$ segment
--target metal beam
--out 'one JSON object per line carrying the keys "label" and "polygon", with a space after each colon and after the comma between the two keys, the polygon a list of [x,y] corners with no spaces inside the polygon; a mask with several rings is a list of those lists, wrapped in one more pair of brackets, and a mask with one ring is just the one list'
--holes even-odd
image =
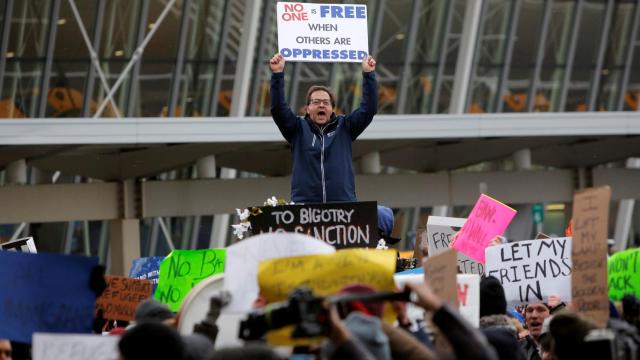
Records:
{"label": "metal beam", "polygon": [[502,113],[504,102],[502,99],[503,95],[507,86],[515,41],[514,39],[520,14],[520,10],[521,0],[513,0],[512,2],[510,14],[508,22],[506,42],[502,68],[500,70],[500,75],[498,80],[497,93],[493,103],[497,113]]}
{"label": "metal beam", "polygon": [[[47,33],[46,44],[46,48],[44,56],[45,60],[45,64],[43,69],[39,91],[39,103],[37,111],[37,117],[42,118],[46,117],[46,110],[48,102],[48,98],[49,84],[56,41],[56,34],[58,25],[57,22],[59,14],[61,0],[52,0]],[[6,56],[3,53],[2,56]]]}
{"label": "metal beam", "polygon": [[608,0],[606,6],[602,31],[599,43],[599,48],[595,67],[593,72],[593,76],[590,88],[589,96],[587,100],[588,107],[588,111],[592,111],[596,110],[598,94],[600,87],[600,83],[602,75],[602,70],[604,62],[604,58],[606,53],[610,30],[614,11],[613,11],[615,4],[615,0]]}
{"label": "metal beam", "polygon": [[450,114],[461,114],[466,112],[465,106],[469,90],[471,73],[478,34],[478,30],[483,4],[483,0],[468,0],[467,2],[459,48],[454,82],[449,110]]}
{"label": "metal beam", "polygon": [[[129,62],[112,87],[117,89],[118,82],[122,77],[123,81],[129,76],[129,80],[127,93],[126,112],[127,117],[135,116],[135,109],[136,101],[139,97],[138,92],[138,87],[139,76],[142,59],[142,55],[146,46],[145,35],[148,21],[149,5],[150,0],[141,0],[140,5],[140,11],[136,22],[137,26],[135,37],[136,41],[134,46],[136,47]],[[150,32],[151,35],[160,27],[161,20],[157,20]],[[168,14],[168,9],[173,6],[172,2],[166,6],[161,16]],[[116,93],[110,91],[107,96]],[[150,41],[151,36],[147,35],[147,37]]]}
{"label": "metal beam", "polygon": [[620,91],[616,110],[620,111],[624,111],[624,99],[630,77],[630,73],[633,60],[634,51],[637,45],[636,41],[638,29],[640,25],[640,1],[636,1],[634,16],[627,44],[627,51],[625,57],[625,62],[624,69],[621,81]]}
{"label": "metal beam", "polygon": [[540,30],[541,34],[537,46],[537,52],[534,66],[534,71],[531,77],[529,89],[529,93],[527,97],[527,101],[526,108],[528,112],[532,112],[535,105],[535,97],[540,79],[539,79],[544,58],[545,52],[545,47],[547,44],[547,40],[546,40],[549,29],[549,25],[551,18],[551,13],[553,0],[546,0],[544,7],[543,17]]}
{"label": "metal beam", "polygon": [[240,44],[234,79],[234,83],[230,113],[230,116],[237,116],[241,117],[245,116],[250,85],[252,65],[254,61],[255,53],[255,47],[259,22],[259,18],[262,2],[261,0],[247,1],[242,28],[242,36]]}
{"label": "metal beam", "polygon": [[[182,10],[180,25],[178,36],[178,44],[175,68],[173,74],[170,93],[167,117],[174,117],[182,78],[183,77],[184,61],[187,43],[186,39],[189,27],[191,0],[184,0]],[[183,109],[183,114],[178,116],[185,116],[184,113],[185,109]]]}
{"label": "metal beam", "polygon": [[214,84],[214,87],[209,101],[210,107],[208,112],[209,116],[216,116],[218,107],[218,98],[219,98],[226,57],[229,29],[231,21],[231,11],[232,9],[231,0],[224,0],[224,15],[222,19],[220,38],[218,45],[217,58],[215,72],[215,76],[212,80]]}
{"label": "metal beam", "polygon": [[408,26],[408,35],[405,44],[404,62],[402,71],[397,88],[398,89],[396,101],[396,113],[399,114],[408,113],[405,109],[407,100],[408,93],[411,82],[416,79],[411,73],[411,65],[416,55],[416,41],[422,6],[422,0],[413,0],[411,17]]}
{"label": "metal beam", "polygon": [[[99,59],[97,54],[94,49],[99,49],[102,36],[102,29],[105,16],[106,0],[96,0],[96,9],[94,19],[94,23],[91,46],[89,52],[93,50],[96,57],[96,61],[90,61],[84,88],[84,95],[82,107],[82,117],[90,117],[91,113],[90,105],[93,98],[93,94],[95,85],[96,70],[100,69]],[[116,105],[114,101],[111,105]],[[104,88],[107,92],[110,90]]]}
{"label": "metal beam", "polygon": [[3,24],[0,35],[0,99],[2,96],[4,77],[6,76],[6,63],[9,37],[11,26],[11,22],[13,10],[14,0],[6,0],[5,5],[3,11]]}
{"label": "metal beam", "polygon": [[565,70],[561,84],[560,97],[558,111],[565,111],[567,97],[571,80],[574,59],[575,57],[577,40],[579,32],[582,10],[584,4],[584,0],[577,0],[573,13],[573,20],[569,44],[566,55],[565,62]]}
{"label": "metal beam", "polygon": [[438,106],[439,98],[443,81],[442,80],[444,74],[444,70],[446,66],[446,60],[448,52],[448,46],[449,32],[451,27],[453,11],[454,1],[448,1],[446,10],[444,27],[442,30],[442,36],[439,42],[438,51],[439,57],[435,79],[433,88],[434,92],[431,105],[431,113],[434,114],[438,113]]}
{"label": "metal beam", "polygon": [[[473,49],[472,51],[470,68],[468,78],[465,83],[467,87],[463,104],[462,113],[467,112],[472,102],[474,83],[481,51],[482,47],[482,40],[486,23],[489,15],[488,6],[489,8],[489,1],[482,3],[479,10],[477,28],[472,31],[475,37],[475,41],[472,43]],[[461,40],[461,46],[465,36],[464,31],[467,30],[463,28],[463,32]],[[466,13],[465,15],[465,23],[467,20]],[[456,85],[454,82],[454,91]],[[452,91],[452,99],[454,95]],[[460,60],[459,56],[458,60]]]}

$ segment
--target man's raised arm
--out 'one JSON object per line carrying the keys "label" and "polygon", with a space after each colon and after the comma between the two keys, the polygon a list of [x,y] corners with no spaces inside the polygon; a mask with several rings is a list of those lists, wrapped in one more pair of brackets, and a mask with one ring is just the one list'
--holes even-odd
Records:
{"label": "man's raised arm", "polygon": [[277,53],[270,59],[270,67],[272,72],[270,89],[271,101],[271,111],[272,117],[284,138],[289,142],[291,142],[299,121],[297,117],[293,112],[285,101],[284,86],[284,73],[285,59],[281,54]]}

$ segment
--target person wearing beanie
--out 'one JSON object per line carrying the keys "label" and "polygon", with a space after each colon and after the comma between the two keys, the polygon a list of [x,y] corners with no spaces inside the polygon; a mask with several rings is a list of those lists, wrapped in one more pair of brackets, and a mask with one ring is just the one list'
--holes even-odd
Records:
{"label": "person wearing beanie", "polygon": [[185,350],[184,360],[207,360],[214,351],[214,345],[212,341],[207,337],[201,334],[197,333],[187,335],[183,335],[182,338]]}
{"label": "person wearing beanie", "polygon": [[175,321],[175,316],[168,307],[167,305],[153,299],[147,299],[139,304],[136,309],[134,316],[134,321],[138,324],[149,322],[159,322],[168,325],[173,325]]}
{"label": "person wearing beanie", "polygon": [[480,285],[480,317],[492,315],[506,315],[507,309],[507,304],[503,287],[499,280],[492,275],[481,280]]}
{"label": "person wearing beanie", "polygon": [[168,359],[174,359],[179,360],[183,359],[184,353],[184,345],[181,337],[175,329],[159,322],[146,322],[137,325],[130,329],[123,335],[118,343],[118,347],[120,354],[122,360]]}

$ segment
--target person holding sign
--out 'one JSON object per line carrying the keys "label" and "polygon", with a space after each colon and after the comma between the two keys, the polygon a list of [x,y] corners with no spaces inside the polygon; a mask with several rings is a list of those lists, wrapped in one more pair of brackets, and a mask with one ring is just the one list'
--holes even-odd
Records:
{"label": "person holding sign", "polygon": [[296,203],[357,202],[352,164],[352,144],[371,122],[377,111],[377,85],[375,73],[376,61],[370,56],[365,57],[362,63],[363,77],[362,100],[358,109],[347,115],[335,115],[334,110],[336,102],[335,97],[329,88],[317,85],[311,86],[307,92],[306,101],[306,114],[302,117],[297,116],[286,103],[284,91],[284,75],[285,59],[279,52],[270,59],[270,67],[272,71],[271,84],[271,112],[274,120],[283,136],[291,146],[293,165],[291,189],[291,200]]}

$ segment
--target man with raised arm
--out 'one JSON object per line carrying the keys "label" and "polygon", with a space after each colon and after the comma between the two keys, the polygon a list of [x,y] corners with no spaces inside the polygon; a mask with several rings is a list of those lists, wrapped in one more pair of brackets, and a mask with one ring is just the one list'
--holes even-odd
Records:
{"label": "man with raised arm", "polygon": [[375,74],[376,61],[370,56],[364,58],[362,64],[363,77],[362,90],[362,98],[359,108],[347,115],[335,115],[334,110],[336,103],[335,97],[329,88],[318,85],[311,86],[307,91],[305,113],[304,117],[297,116],[286,103],[284,91],[284,73],[285,59],[279,52],[270,59],[270,67],[272,71],[271,86],[271,110],[272,116],[281,133],[291,146],[293,161],[291,192],[291,200],[296,203],[316,203],[357,201],[352,163],[352,144],[371,122],[377,110],[377,86]]}

